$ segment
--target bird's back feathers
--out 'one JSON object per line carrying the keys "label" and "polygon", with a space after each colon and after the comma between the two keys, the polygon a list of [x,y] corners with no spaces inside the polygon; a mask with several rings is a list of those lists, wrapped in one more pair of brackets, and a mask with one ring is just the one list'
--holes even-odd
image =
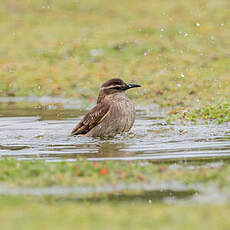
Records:
{"label": "bird's back feathers", "polygon": [[102,102],[100,103],[99,103],[90,111],[85,115],[81,121],[73,130],[71,134],[71,136],[75,135],[84,134],[88,133],[89,131],[101,122],[102,122],[109,112],[109,107],[110,107],[107,103],[103,102]]}

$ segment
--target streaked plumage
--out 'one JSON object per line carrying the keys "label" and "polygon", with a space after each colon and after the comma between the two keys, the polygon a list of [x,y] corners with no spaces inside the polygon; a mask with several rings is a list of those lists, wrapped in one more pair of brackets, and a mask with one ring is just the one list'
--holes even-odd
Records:
{"label": "streaked plumage", "polygon": [[82,135],[96,137],[114,136],[121,133],[129,131],[133,125],[135,118],[135,109],[133,103],[126,97],[125,92],[128,89],[136,87],[140,87],[140,85],[134,84],[128,84],[124,83],[121,79],[114,78],[107,81],[101,86],[96,106],[84,116],[80,123],[75,127],[71,134],[72,135]]}

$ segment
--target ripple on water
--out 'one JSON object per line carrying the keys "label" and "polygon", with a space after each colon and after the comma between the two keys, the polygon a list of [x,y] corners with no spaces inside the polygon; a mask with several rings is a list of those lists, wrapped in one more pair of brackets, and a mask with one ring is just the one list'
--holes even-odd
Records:
{"label": "ripple on water", "polygon": [[[66,159],[70,160],[83,155],[87,156],[91,160],[166,160],[189,159],[224,158],[230,157],[230,130],[228,124],[216,125],[212,123],[208,124],[167,124],[164,119],[165,117],[165,112],[155,105],[143,106],[137,106],[137,116],[135,124],[130,133],[110,139],[102,139],[79,136],[75,137],[69,137],[71,130],[92,105],[86,106],[81,102],[76,103],[70,100],[46,98],[29,98],[23,107],[17,103],[21,101],[25,101],[25,98],[0,98],[0,106],[2,105],[0,120],[0,156],[15,156],[20,159],[30,158],[39,159],[44,158],[50,160]],[[36,106],[29,103],[38,102],[41,106]],[[56,106],[46,106],[47,104]]]}

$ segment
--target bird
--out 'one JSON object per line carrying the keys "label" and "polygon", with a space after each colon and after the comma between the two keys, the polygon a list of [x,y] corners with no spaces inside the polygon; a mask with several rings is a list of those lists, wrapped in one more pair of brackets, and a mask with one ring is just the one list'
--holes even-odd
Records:
{"label": "bird", "polygon": [[90,137],[113,137],[118,134],[123,134],[121,133],[127,132],[131,129],[134,123],[136,114],[135,108],[131,100],[126,96],[125,92],[130,89],[142,86],[138,84],[127,84],[122,80],[118,78],[112,78],[103,83],[100,88],[98,97],[96,105],[88,112],[72,131],[70,136],[82,135]]}

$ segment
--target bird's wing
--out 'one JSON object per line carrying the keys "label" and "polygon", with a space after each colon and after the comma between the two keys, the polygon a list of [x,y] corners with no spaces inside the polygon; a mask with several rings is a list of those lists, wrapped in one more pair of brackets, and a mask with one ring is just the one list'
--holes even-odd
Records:
{"label": "bird's wing", "polygon": [[109,111],[109,105],[105,103],[99,103],[90,111],[85,115],[79,124],[75,127],[71,133],[71,136],[76,135],[82,134],[86,134],[88,132],[94,127],[98,124],[105,118]]}

